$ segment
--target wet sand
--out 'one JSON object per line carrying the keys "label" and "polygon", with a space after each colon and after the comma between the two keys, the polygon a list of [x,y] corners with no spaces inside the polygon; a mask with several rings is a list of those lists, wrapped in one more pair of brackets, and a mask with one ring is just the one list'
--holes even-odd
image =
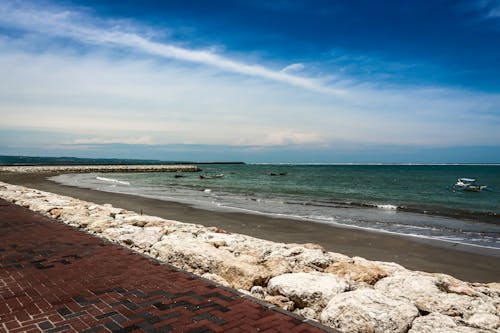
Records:
{"label": "wet sand", "polygon": [[55,174],[20,174],[4,172],[0,174],[0,181],[69,196],[101,204],[109,203],[115,206],[149,215],[186,222],[218,227],[228,231],[279,242],[294,243],[316,243],[322,245],[326,250],[340,253],[350,256],[359,256],[367,259],[394,262],[401,264],[409,269],[450,274],[460,279],[473,282],[500,282],[500,250],[481,248],[452,243],[441,242],[356,229],[336,227],[323,224],[251,214],[227,212],[219,212],[199,209],[183,204],[128,195],[110,193],[61,185],[46,179]]}

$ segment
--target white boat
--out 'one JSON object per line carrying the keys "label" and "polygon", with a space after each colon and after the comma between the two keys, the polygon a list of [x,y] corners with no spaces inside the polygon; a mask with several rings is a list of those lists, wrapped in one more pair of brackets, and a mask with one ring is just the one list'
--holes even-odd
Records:
{"label": "white boat", "polygon": [[481,185],[477,184],[475,179],[469,178],[459,178],[454,186],[454,188],[462,190],[470,191],[479,192],[484,189],[487,188],[487,185]]}

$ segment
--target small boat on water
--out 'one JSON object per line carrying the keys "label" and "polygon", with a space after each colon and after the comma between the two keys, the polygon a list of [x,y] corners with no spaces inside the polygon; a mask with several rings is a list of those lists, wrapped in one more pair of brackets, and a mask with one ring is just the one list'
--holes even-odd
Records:
{"label": "small boat on water", "polygon": [[287,172],[282,172],[278,173],[274,172],[270,172],[269,175],[272,176],[279,176],[277,175],[282,176],[286,176],[287,174]]}
{"label": "small boat on water", "polygon": [[476,183],[476,179],[468,178],[459,178],[454,186],[455,189],[468,191],[479,192],[488,187],[487,185],[480,185]]}
{"label": "small boat on water", "polygon": [[211,179],[224,178],[224,174],[218,174],[214,175],[211,175],[213,176],[207,175],[201,175],[200,174],[199,179]]}

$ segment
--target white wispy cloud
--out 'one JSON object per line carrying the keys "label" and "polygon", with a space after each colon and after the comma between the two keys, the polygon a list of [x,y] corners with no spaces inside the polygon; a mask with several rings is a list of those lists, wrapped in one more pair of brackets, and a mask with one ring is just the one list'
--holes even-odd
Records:
{"label": "white wispy cloud", "polygon": [[467,1],[457,4],[456,6],[460,11],[467,12],[472,12],[475,14],[479,14],[480,19],[495,19],[500,18],[500,0],[473,0],[471,1]]}
{"label": "white wispy cloud", "polygon": [[284,131],[274,131],[263,138],[263,142],[257,142],[257,144],[268,146],[296,145],[318,144],[324,141],[318,134],[312,133],[307,133],[294,131],[290,130]]}
{"label": "white wispy cloud", "polygon": [[[18,49],[18,40],[4,40],[0,45],[0,77],[10,78],[0,81],[0,132],[9,129],[21,129],[69,134],[62,141],[58,135],[53,136],[54,143],[95,143],[210,144],[279,146],[286,145],[321,145],[340,140],[356,142],[418,144],[426,145],[447,144],[488,144],[500,140],[498,106],[500,102],[500,95],[478,93],[440,88],[381,89],[368,84],[352,86],[350,94],[340,99],[334,96],[296,89],[285,85],[278,87],[270,81],[258,82],[235,76],[219,76],[214,69],[167,66],[133,56],[117,59],[98,52],[81,54],[63,49],[53,49],[39,54]],[[472,135],[465,135],[460,130],[465,124]]]}
{"label": "white wispy cloud", "polygon": [[[301,64],[294,63],[280,70],[250,65],[221,56],[214,50],[193,50],[175,45],[151,41],[157,32],[138,33],[136,26],[124,21],[101,20],[86,13],[26,6],[24,2],[11,3],[0,0],[0,26],[22,29],[27,32],[0,35],[0,78],[0,94],[0,133],[15,130],[24,130],[28,133],[42,131],[35,141],[41,138],[54,144],[67,143],[80,146],[119,143],[156,145],[173,144],[190,144],[246,146],[332,145],[341,140],[358,143],[440,145],[457,145],[492,144],[500,141],[498,106],[500,102],[500,95],[444,87],[400,86],[366,82],[340,73],[332,87],[321,81],[290,74],[301,69]],[[55,37],[71,38],[79,43],[59,43]],[[335,87],[348,87],[349,93],[337,95]],[[137,52],[107,52],[116,48],[128,48]],[[23,134],[10,136],[12,142],[31,136]],[[157,56],[181,61],[157,61]],[[207,66],[186,66],[185,62],[203,64]],[[80,43],[96,46],[82,49]],[[339,85],[340,80],[350,80],[349,84]],[[360,59],[346,61],[359,64]],[[225,75],[237,72],[244,75]],[[367,65],[374,59],[365,59]]]}
{"label": "white wispy cloud", "polygon": [[206,65],[215,67],[225,71],[267,79],[327,94],[338,95],[344,94],[346,92],[327,85],[318,79],[296,76],[283,71],[275,70],[256,64],[249,64],[216,54],[209,50],[195,50],[177,46],[170,43],[156,42],[137,32],[129,25],[125,27],[113,21],[107,21],[93,17],[87,14],[66,9],[44,8],[34,5],[29,2],[15,2],[7,1],[0,4],[0,24],[5,26],[53,36],[70,38],[82,43],[113,47],[123,47],[165,58]]}
{"label": "white wispy cloud", "polygon": [[72,145],[101,144],[145,144],[147,145],[154,144],[154,139],[150,136],[143,136],[139,137],[135,137],[113,138],[86,138],[76,139],[66,143]]}
{"label": "white wispy cloud", "polygon": [[500,16],[500,0],[481,0],[476,2],[476,6],[480,9],[479,10],[483,12],[485,17],[490,18],[499,18]]}
{"label": "white wispy cloud", "polygon": [[299,71],[305,68],[304,64],[300,63],[295,63],[290,65],[289,65],[283,68],[283,69],[280,71],[285,73],[288,72]]}

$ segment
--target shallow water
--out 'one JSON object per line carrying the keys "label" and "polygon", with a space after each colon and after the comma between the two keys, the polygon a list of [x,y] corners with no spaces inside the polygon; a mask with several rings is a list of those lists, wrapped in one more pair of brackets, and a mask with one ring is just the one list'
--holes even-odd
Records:
{"label": "shallow water", "polygon": [[[52,178],[64,184],[186,203],[206,209],[235,210],[294,218],[309,221],[403,234],[486,247],[500,248],[500,166],[496,165],[266,165],[202,165],[203,173],[184,173],[180,179],[169,173],[69,174]],[[489,186],[488,190],[479,193],[453,190],[452,186],[459,177],[472,177]],[[199,175],[213,175],[224,173],[224,178],[210,179],[199,179]]]}

